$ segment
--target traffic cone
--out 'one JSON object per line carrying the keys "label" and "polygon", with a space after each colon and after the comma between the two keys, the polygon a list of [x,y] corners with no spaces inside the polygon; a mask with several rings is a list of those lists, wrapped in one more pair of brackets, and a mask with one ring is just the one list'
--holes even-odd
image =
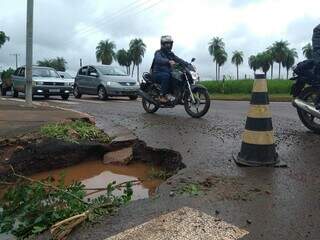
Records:
{"label": "traffic cone", "polygon": [[235,159],[235,162],[240,165],[249,166],[271,166],[276,165],[279,161],[275,146],[271,113],[269,106],[269,99],[267,87],[267,83],[265,74],[256,74],[252,92],[251,103],[247,116],[245,130],[242,136],[242,142],[241,151]]}

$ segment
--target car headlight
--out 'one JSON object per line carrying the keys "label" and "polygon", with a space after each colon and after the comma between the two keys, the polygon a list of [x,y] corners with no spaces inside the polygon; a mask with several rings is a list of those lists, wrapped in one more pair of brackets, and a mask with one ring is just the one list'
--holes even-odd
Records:
{"label": "car headlight", "polygon": [[199,76],[197,72],[191,71],[190,71],[192,79],[194,80],[198,80],[199,78]]}
{"label": "car headlight", "polygon": [[108,86],[117,86],[117,84],[118,83],[109,81],[105,84]]}

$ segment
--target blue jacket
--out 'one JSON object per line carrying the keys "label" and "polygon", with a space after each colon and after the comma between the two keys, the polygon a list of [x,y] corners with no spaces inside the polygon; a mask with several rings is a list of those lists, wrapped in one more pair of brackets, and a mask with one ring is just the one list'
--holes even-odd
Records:
{"label": "blue jacket", "polygon": [[172,52],[167,52],[161,49],[155,52],[154,59],[151,68],[152,72],[156,73],[157,72],[162,72],[171,73],[172,70],[169,61],[172,60],[180,64],[188,64],[183,60],[178,57]]}

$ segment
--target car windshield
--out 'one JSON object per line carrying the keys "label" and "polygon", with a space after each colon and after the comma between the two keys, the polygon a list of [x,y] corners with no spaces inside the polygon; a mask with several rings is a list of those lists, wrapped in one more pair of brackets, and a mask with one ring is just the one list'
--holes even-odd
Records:
{"label": "car windshield", "polygon": [[120,76],[127,76],[128,74],[120,68],[119,67],[109,66],[98,66],[100,67],[96,67],[103,75]]}
{"label": "car windshield", "polygon": [[64,76],[65,79],[72,79],[72,77],[69,73],[65,72],[59,74],[62,76]]}
{"label": "car windshield", "polygon": [[33,67],[32,72],[33,77],[47,77],[60,78],[60,77],[57,72],[53,69],[47,68],[34,68]]}

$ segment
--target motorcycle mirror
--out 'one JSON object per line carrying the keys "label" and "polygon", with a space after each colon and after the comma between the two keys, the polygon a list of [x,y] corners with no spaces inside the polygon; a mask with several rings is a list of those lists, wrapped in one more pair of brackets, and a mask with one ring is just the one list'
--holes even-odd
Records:
{"label": "motorcycle mirror", "polygon": [[191,63],[195,61],[197,59],[193,58],[191,59]]}

